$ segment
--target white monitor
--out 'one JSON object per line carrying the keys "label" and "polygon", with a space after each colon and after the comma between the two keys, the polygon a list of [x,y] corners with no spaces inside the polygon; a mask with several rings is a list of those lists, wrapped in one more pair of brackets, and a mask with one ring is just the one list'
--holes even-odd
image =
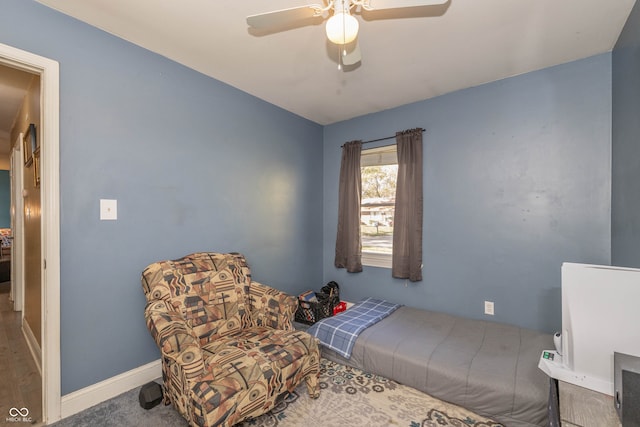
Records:
{"label": "white monitor", "polygon": [[614,352],[640,356],[640,269],[569,263],[564,263],[562,267],[562,355],[555,354],[555,361],[541,360],[539,367],[552,377],[580,386],[613,396],[614,392]]}

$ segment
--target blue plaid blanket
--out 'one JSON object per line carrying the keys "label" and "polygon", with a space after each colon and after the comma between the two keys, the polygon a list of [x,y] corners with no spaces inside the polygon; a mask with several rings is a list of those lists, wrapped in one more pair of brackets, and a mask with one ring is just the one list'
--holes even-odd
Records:
{"label": "blue plaid blanket", "polygon": [[356,339],[363,330],[388,316],[400,306],[400,305],[372,298],[367,298],[357,303],[349,309],[333,317],[325,318],[316,323],[309,328],[307,332],[320,340],[321,344],[335,351],[344,357],[350,359],[352,349]]}

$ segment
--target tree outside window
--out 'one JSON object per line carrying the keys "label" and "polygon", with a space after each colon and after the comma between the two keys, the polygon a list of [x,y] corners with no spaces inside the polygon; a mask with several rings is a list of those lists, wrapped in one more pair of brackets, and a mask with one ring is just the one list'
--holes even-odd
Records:
{"label": "tree outside window", "polygon": [[362,151],[361,160],[362,193],[361,206],[361,225],[362,259],[363,264],[381,267],[390,267],[392,251],[397,169],[398,171],[396,145],[381,147]]}

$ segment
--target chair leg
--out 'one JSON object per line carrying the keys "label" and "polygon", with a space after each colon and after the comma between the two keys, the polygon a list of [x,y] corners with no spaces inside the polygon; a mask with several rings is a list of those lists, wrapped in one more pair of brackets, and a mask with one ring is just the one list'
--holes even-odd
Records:
{"label": "chair leg", "polygon": [[318,382],[319,372],[317,373],[313,373],[304,378],[305,380],[309,396],[313,399],[317,399],[320,394],[320,390]]}

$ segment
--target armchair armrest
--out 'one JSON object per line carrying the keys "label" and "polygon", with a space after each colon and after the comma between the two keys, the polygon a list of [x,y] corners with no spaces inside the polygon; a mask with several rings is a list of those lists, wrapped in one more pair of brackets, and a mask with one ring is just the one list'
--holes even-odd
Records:
{"label": "armchair armrest", "polygon": [[274,329],[289,330],[293,330],[292,320],[298,305],[298,302],[296,297],[283,292],[255,281],[252,281],[249,287],[249,295],[248,295],[252,321],[255,326],[266,326]]}
{"label": "armchair armrest", "polygon": [[204,372],[204,363],[201,348],[197,338],[184,322],[180,315],[174,311],[168,302],[161,300],[155,300],[148,303],[145,309],[145,317],[148,329],[161,351],[163,358],[169,359],[180,367],[187,381],[201,376]]}

